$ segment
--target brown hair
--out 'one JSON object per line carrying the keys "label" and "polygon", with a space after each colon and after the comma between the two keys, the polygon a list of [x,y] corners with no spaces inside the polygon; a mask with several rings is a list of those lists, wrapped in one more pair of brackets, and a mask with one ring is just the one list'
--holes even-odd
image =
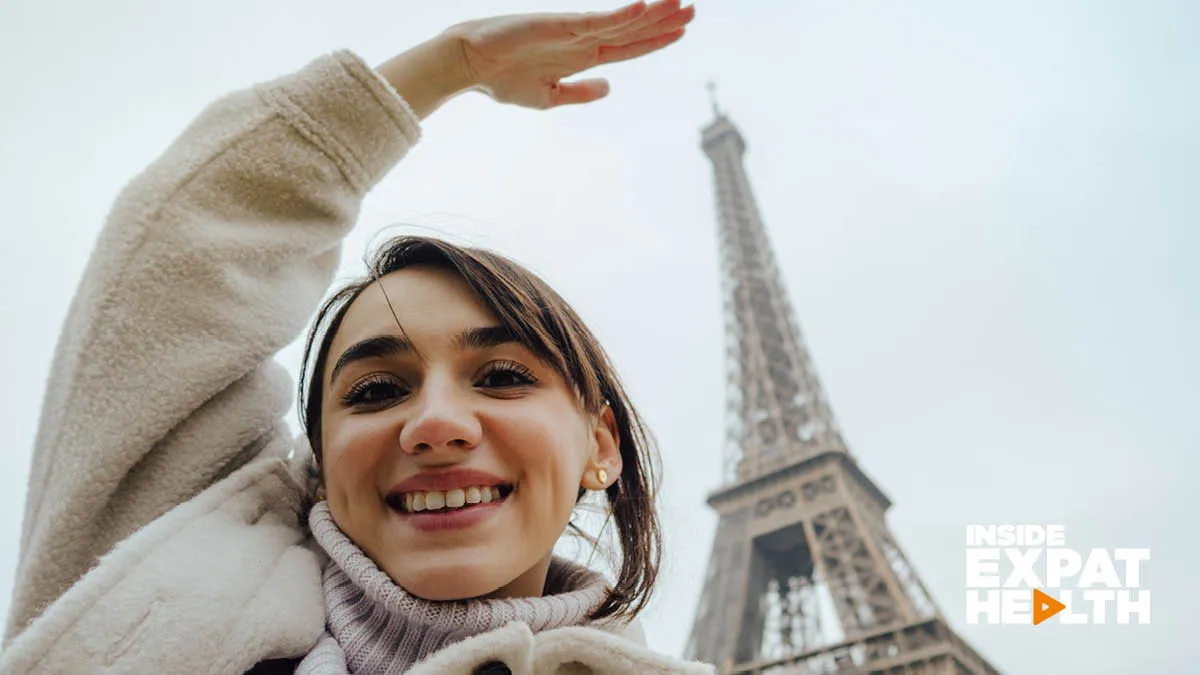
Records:
{"label": "brown hair", "polygon": [[[604,493],[617,530],[622,561],[617,580],[591,618],[631,618],[643,609],[651,595],[662,555],[662,535],[654,502],[657,490],[658,458],[653,439],[628,398],[606,353],[569,304],[541,279],[514,261],[487,250],[462,247],[428,237],[402,236],[385,241],[367,261],[368,274],[344,285],[321,305],[306,339],[299,386],[300,419],[320,466],[322,383],[329,347],[349,306],[369,285],[390,272],[418,265],[450,270],[462,277],[490,310],[525,345],[575,387],[585,412],[598,415],[606,404],[610,406],[617,426],[623,467],[620,477]],[[584,534],[574,523],[569,524],[576,533]],[[586,493],[581,487],[576,502]]]}

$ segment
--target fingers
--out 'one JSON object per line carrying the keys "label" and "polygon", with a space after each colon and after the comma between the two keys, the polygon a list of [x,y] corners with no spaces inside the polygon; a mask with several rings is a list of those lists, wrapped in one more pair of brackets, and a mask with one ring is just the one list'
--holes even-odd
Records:
{"label": "fingers", "polygon": [[694,5],[677,10],[654,23],[635,29],[624,29],[617,35],[604,41],[607,44],[617,46],[632,44],[653,38],[659,35],[670,33],[687,25],[695,17],[695,10]]}
{"label": "fingers", "polygon": [[586,103],[601,99],[609,93],[609,83],[603,79],[590,79],[571,82],[560,82],[551,90],[550,107]]}
{"label": "fingers", "polygon": [[636,19],[610,29],[603,37],[609,38],[618,33],[623,34],[634,32],[655,24],[680,11],[681,0],[660,0],[648,6],[644,12]]}
{"label": "fingers", "polygon": [[679,28],[670,32],[647,39],[628,44],[615,46],[609,45],[603,45],[598,48],[597,55],[597,63],[604,64],[633,59],[663,48],[680,39],[684,33],[684,28]]}
{"label": "fingers", "polygon": [[609,12],[597,12],[583,14],[564,19],[561,27],[576,35],[595,33],[609,30],[615,27],[621,26],[641,17],[646,11],[645,1],[639,1],[616,10]]}

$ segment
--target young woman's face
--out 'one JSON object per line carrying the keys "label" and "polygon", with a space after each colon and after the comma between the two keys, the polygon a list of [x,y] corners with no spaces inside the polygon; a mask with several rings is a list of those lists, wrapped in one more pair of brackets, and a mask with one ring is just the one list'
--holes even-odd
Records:
{"label": "young woman's face", "polygon": [[621,471],[611,410],[594,417],[583,412],[574,389],[558,373],[513,339],[458,275],[438,268],[416,267],[389,274],[361,294],[349,308],[326,356],[321,434],[322,464],[326,495],[335,523],[399,585],[417,596],[435,601],[490,596],[540,595],[553,546],[566,527],[580,487],[600,490],[596,469],[605,468],[611,482]]}

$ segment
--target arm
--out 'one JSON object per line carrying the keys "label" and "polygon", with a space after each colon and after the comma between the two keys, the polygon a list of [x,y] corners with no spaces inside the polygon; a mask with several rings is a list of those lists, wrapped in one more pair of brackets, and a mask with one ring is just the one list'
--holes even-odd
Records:
{"label": "arm", "polygon": [[[291,398],[288,377],[269,358],[298,335],[329,282],[340,258],[340,240],[354,223],[362,197],[419,138],[418,116],[357,56],[344,52],[320,58],[297,73],[230,95],[207,108],[149,168],[127,185],[114,204],[69,311],[49,378],[32,465],[9,636],[89,569],[114,544],[248,460],[285,427],[280,422]],[[462,87],[461,79],[428,76],[440,69],[438,50],[424,45],[397,59],[396,67],[423,76],[410,95],[426,114]]]}

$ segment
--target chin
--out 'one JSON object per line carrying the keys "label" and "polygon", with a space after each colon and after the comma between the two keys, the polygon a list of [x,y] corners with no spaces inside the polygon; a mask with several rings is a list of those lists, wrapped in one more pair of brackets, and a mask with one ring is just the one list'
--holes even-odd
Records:
{"label": "chin", "polygon": [[491,595],[512,581],[500,572],[495,566],[484,562],[472,563],[447,564],[442,560],[418,567],[408,564],[402,565],[403,569],[388,570],[389,576],[407,592],[419,598],[432,601],[448,601],[461,600]]}

